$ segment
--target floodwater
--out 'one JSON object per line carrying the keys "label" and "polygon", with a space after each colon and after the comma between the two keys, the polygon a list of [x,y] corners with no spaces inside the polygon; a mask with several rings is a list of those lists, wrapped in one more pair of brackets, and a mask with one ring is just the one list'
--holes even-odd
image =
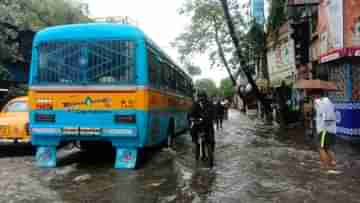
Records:
{"label": "floodwater", "polygon": [[113,170],[114,154],[105,153],[84,153],[70,146],[65,147],[59,151],[58,167],[54,169],[41,169],[34,166],[34,154],[32,146],[0,144],[0,202],[82,202],[86,203],[95,202],[122,202],[141,203],[162,202],[166,203],[189,202],[199,203],[204,202],[223,202],[228,203],[248,202],[252,203],[263,202],[289,202],[293,203],[302,202],[360,202],[360,147],[351,145],[345,142],[337,142],[336,151],[338,162],[337,168],[329,169],[321,167],[315,145],[310,139],[303,136],[301,130],[286,129],[282,130],[270,125],[266,125],[255,118],[250,118],[235,110],[231,110],[229,120],[225,121],[223,130],[216,131],[216,147],[215,168],[209,169],[205,164],[194,161],[194,154],[189,135],[185,134],[176,139],[176,152],[162,149],[152,149],[146,151],[147,155],[143,166],[137,170]]}

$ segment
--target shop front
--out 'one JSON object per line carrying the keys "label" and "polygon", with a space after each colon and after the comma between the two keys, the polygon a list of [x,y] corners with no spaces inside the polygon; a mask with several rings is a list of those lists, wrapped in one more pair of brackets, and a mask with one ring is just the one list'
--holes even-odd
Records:
{"label": "shop front", "polygon": [[335,103],[337,118],[337,135],[345,139],[353,141],[360,140],[360,80],[359,82],[360,71],[360,1],[337,0],[339,1],[322,1],[319,6],[319,14],[317,31],[320,41],[320,63],[319,67],[327,73],[327,79],[336,83],[338,91],[328,93],[329,98]]}

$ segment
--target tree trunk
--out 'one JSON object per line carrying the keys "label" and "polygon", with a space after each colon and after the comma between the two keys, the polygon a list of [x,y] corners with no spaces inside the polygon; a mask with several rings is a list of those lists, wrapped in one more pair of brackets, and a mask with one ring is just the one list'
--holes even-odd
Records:
{"label": "tree trunk", "polygon": [[[231,72],[230,66],[229,65],[227,61],[225,56],[224,51],[219,38],[219,34],[217,24],[215,16],[214,18],[215,35],[215,39],[218,49],[219,55],[223,64],[225,67],[232,82],[234,88],[238,87],[237,86],[236,78],[240,75],[240,70],[235,74],[235,78]],[[239,89],[235,92],[237,92],[239,96],[242,100],[243,106],[243,110],[246,111],[246,100],[245,96],[241,93]]]}
{"label": "tree trunk", "polygon": [[237,83],[235,78],[233,76],[231,72],[231,70],[227,61],[225,57],[224,51],[219,38],[218,28],[216,24],[217,23],[215,17],[214,18],[215,35],[215,39],[218,49],[219,55],[224,66],[227,71],[232,82],[234,87],[236,87]]}
{"label": "tree trunk", "polygon": [[[242,57],[241,49],[239,44],[239,40],[236,34],[232,18],[229,11],[228,4],[227,0],[220,0],[222,5],[227,25],[234,45],[236,49],[237,56],[238,56],[240,60]],[[252,87],[255,94],[257,98],[264,107],[266,114],[270,114],[271,113],[271,109],[269,104],[265,99],[263,95],[260,92],[256,84],[251,75],[248,71],[244,71],[246,78],[247,76],[248,81]],[[240,68],[243,68],[241,62],[240,64]]]}

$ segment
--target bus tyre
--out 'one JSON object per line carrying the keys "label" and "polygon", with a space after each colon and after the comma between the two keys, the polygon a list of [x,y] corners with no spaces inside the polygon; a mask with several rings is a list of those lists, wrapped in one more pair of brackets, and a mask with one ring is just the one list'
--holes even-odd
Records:
{"label": "bus tyre", "polygon": [[84,141],[79,141],[78,145],[79,145],[81,151],[88,152],[94,150],[95,147],[94,146],[92,143]]}
{"label": "bus tyre", "polygon": [[138,151],[136,160],[135,169],[139,169],[144,165],[145,161],[145,153],[144,148],[138,148]]}

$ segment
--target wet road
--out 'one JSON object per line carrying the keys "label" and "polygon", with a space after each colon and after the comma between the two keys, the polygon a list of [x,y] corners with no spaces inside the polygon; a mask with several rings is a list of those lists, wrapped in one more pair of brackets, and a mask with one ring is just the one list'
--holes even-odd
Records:
{"label": "wet road", "polygon": [[76,149],[68,148],[60,150],[59,154],[58,169],[40,169],[34,166],[33,151],[31,146],[19,145],[0,145],[0,202],[141,202],[227,202],[249,202],[253,203],[260,202],[360,202],[360,147],[351,146],[347,143],[339,142],[336,147],[338,165],[333,171],[320,167],[318,154],[313,143],[305,139],[298,130],[290,130],[282,131],[272,126],[266,125],[254,118],[250,118],[234,110],[230,114],[230,119],[225,122],[223,130],[217,131],[216,165],[213,169],[209,169],[204,165],[195,163],[189,135],[178,137],[176,141],[176,154],[166,150],[156,149],[149,151],[144,165],[138,170],[113,170],[114,154],[97,154],[83,153]]}

